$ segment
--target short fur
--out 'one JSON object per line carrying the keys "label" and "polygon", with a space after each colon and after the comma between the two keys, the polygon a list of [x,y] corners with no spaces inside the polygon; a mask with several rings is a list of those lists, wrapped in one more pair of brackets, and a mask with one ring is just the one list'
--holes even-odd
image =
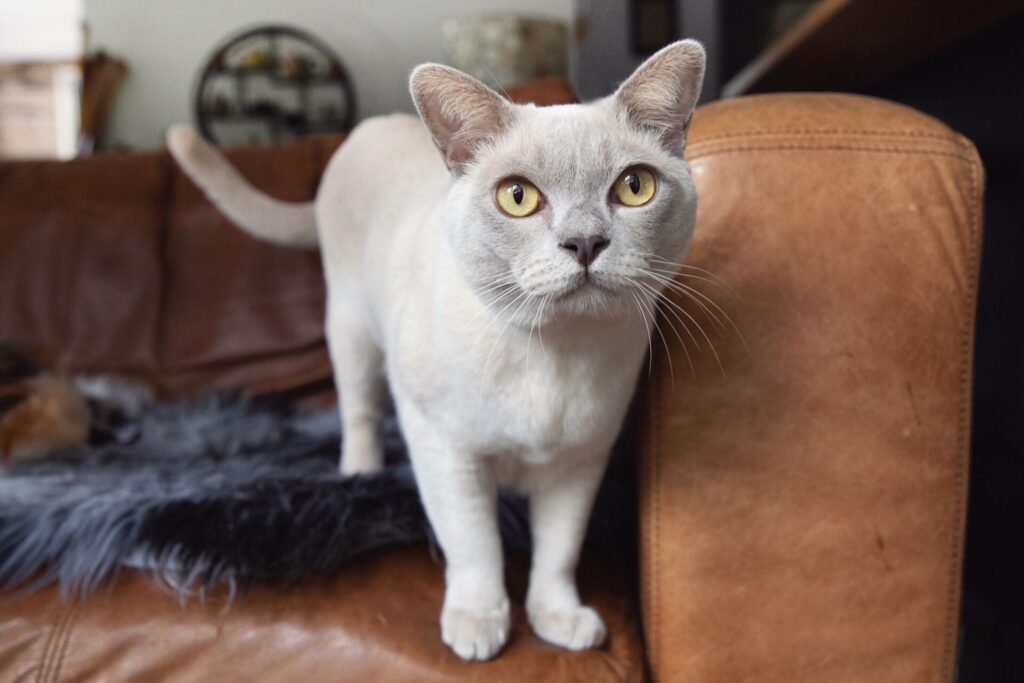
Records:
{"label": "short fur", "polygon": [[[377,470],[383,460],[377,432],[385,375],[393,395],[424,505],[445,554],[447,590],[441,621],[442,639],[465,659],[493,657],[507,641],[510,616],[495,509],[498,487],[511,487],[530,498],[534,549],[526,612],[536,633],[548,641],[574,650],[601,645],[606,635],[602,619],[579,600],[574,575],[589,512],[646,351],[660,287],[655,264],[680,264],[692,234],[696,198],[681,148],[703,76],[704,51],[696,42],[683,40],[659,51],[611,96],[591,104],[540,108],[512,104],[471,77],[441,65],[424,65],[412,72],[411,91],[425,128],[414,118],[400,115],[371,119],[356,128],[328,165],[314,206],[329,293],[327,331],[346,434],[340,466],[346,474]],[[253,195],[195,135],[176,129],[169,140],[173,154],[229,215],[244,218],[241,226],[262,237],[279,228],[274,205],[261,198],[268,215],[245,208]],[[541,209],[526,218],[510,218],[495,205],[496,185],[512,175],[527,178],[545,195]],[[621,172],[637,164],[654,170],[658,190],[648,204],[633,208],[611,202],[611,189]],[[590,264],[582,264],[565,245],[588,236],[608,240],[608,246]],[[307,230],[285,225],[304,238]]]}

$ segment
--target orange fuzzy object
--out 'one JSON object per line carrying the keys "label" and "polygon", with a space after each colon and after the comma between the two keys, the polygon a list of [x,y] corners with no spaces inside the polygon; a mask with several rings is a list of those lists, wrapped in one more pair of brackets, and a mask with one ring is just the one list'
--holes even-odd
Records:
{"label": "orange fuzzy object", "polygon": [[[71,383],[63,379],[44,376],[22,381],[17,385],[18,393],[25,392],[27,396],[0,418],[0,455],[5,461],[20,459],[40,457],[60,448],[85,442],[89,434],[90,419],[88,407],[84,398]],[[2,393],[15,393],[11,389]]]}

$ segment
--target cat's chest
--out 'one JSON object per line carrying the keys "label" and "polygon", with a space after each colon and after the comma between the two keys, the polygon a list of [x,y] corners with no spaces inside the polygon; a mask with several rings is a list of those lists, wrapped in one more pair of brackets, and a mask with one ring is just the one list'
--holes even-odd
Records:
{"label": "cat's chest", "polygon": [[527,340],[528,349],[513,343],[484,366],[464,367],[452,375],[461,379],[448,385],[441,400],[453,427],[474,450],[486,453],[512,453],[527,460],[543,461],[559,453],[587,448],[609,441],[617,432],[632,392],[638,353],[636,349],[610,346],[603,348],[578,348],[573,352],[541,347],[537,339]]}
{"label": "cat's chest", "polygon": [[645,332],[629,321],[593,323],[585,321],[556,330],[524,331],[480,315],[434,308],[431,299],[412,293],[405,298],[405,305],[396,313],[386,351],[390,381],[400,400],[412,402],[460,447],[483,454],[509,454],[527,459],[542,460],[567,451],[591,449],[614,439],[631,396],[646,346]]}

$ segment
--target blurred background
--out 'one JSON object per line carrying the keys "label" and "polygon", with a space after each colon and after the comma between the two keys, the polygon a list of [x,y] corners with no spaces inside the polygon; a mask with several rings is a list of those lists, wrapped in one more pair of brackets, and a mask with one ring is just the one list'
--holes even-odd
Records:
{"label": "blurred background", "polygon": [[413,110],[405,82],[412,67],[427,60],[453,64],[497,88],[542,79],[571,86],[583,101],[609,93],[645,57],[675,38],[692,37],[704,42],[710,58],[703,101],[767,92],[829,90],[873,95],[905,103],[941,119],[977,144],[987,171],[986,226],[977,330],[973,448],[959,673],[960,681],[1024,681],[1024,554],[1016,552],[1024,536],[1024,240],[1024,56],[1024,2],[1020,0],[680,0],[393,0],[369,3],[340,0],[178,0],[172,3],[131,0],[4,0],[0,5],[0,159],[69,157],[160,147],[169,124],[190,121],[217,144],[263,144],[316,133],[344,132],[370,115]]}

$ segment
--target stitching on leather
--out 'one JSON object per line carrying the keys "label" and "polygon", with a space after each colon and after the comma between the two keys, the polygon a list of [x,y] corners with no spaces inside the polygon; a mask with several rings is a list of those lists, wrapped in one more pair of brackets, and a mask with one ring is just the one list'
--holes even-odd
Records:
{"label": "stitching on leather", "polygon": [[650,405],[647,432],[649,455],[647,459],[645,493],[642,498],[647,508],[645,520],[649,559],[644,566],[644,594],[650,626],[646,646],[653,679],[660,670],[661,612],[659,608],[660,546],[660,494],[658,481],[659,461],[661,454],[661,442],[657,431],[660,424],[660,387],[657,373],[651,373],[649,391]]}
{"label": "stitching on leather", "polygon": [[58,683],[67,651],[77,618],[81,608],[80,603],[76,603],[69,611],[67,616],[65,628],[63,630],[59,653],[52,671],[51,679],[52,683]]}
{"label": "stitching on leather", "polygon": [[60,655],[62,644],[69,625],[73,621],[73,617],[76,607],[71,606],[64,614],[59,630],[54,639],[54,645],[48,658],[47,674],[43,683],[52,683],[57,680],[56,678],[59,668],[56,663]]}
{"label": "stitching on leather", "polygon": [[54,638],[56,632],[65,613],[60,612],[55,621],[51,626],[42,650],[40,654],[37,671],[35,679],[35,683],[41,683],[43,674],[45,670],[47,661],[47,656]]}
{"label": "stitching on leather", "polygon": [[686,157],[687,162],[721,153],[755,151],[811,151],[818,150],[833,151],[859,151],[881,153],[895,153],[943,156],[960,160],[970,165],[974,161],[962,153],[944,149],[913,148],[890,146],[869,146],[837,144],[828,144],[795,143],[789,144],[750,145],[735,147],[726,147],[704,151],[699,148],[693,155]]}
{"label": "stitching on leather", "polygon": [[967,463],[970,456],[969,416],[973,371],[973,335],[975,322],[981,251],[980,247],[982,214],[979,159],[976,152],[966,139],[960,138],[960,145],[971,157],[970,163],[971,200],[970,269],[966,296],[962,346],[961,387],[960,413],[958,423],[959,448],[954,474],[954,483],[956,490],[952,523],[953,528],[946,616],[946,629],[940,674],[940,680],[953,681],[955,677],[955,670],[963,559],[962,552],[966,520],[967,477],[966,473]]}
{"label": "stitching on leather", "polygon": [[59,647],[61,640],[61,635],[74,608],[61,609],[60,613],[50,632],[48,639],[40,659],[39,667],[36,678],[36,683],[47,683],[52,679],[48,674],[51,669],[56,651]]}
{"label": "stitching on leather", "polygon": [[56,618],[52,624],[45,644],[40,656],[35,683],[42,683],[50,662],[51,652],[66,615],[66,611],[58,607],[59,611]]}
{"label": "stitching on leather", "polygon": [[797,128],[793,129],[757,129],[718,134],[700,138],[693,143],[698,144],[710,141],[743,137],[789,135],[846,135],[880,137],[899,137],[915,139],[936,139],[949,140],[953,134],[949,132],[941,133],[931,133],[911,130],[899,131],[889,131],[874,129],[854,129],[832,128],[817,129],[807,128]]}

